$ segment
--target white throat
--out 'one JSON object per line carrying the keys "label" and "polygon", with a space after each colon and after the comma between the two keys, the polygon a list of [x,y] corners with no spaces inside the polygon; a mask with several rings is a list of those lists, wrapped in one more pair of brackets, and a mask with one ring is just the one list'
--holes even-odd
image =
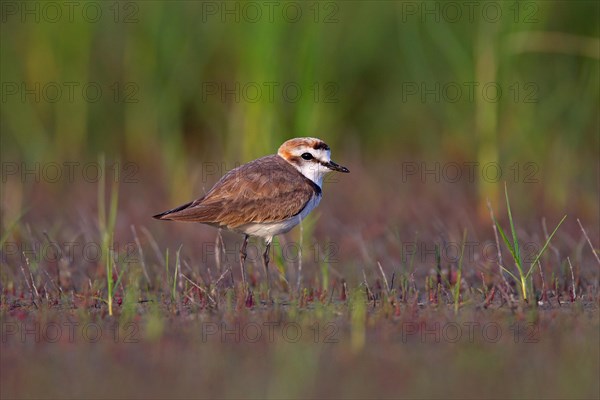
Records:
{"label": "white throat", "polygon": [[317,162],[306,162],[301,165],[295,166],[302,174],[313,182],[321,188],[324,177],[330,170],[326,167]]}

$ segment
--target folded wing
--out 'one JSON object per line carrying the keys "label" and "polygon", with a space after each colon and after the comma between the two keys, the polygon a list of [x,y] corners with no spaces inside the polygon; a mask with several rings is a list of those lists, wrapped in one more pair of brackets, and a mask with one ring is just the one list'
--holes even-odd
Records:
{"label": "folded wing", "polygon": [[271,155],[255,160],[230,171],[202,198],[155,216],[156,219],[198,222],[225,227],[232,229],[248,223],[265,223],[282,221],[300,213],[313,196],[321,193],[320,188],[280,157],[276,155]]}

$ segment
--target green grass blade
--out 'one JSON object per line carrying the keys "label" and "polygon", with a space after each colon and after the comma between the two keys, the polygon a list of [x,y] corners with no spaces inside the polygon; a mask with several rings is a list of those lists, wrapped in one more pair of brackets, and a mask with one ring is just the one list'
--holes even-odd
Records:
{"label": "green grass blade", "polygon": [[508,239],[499,223],[493,214],[492,213],[492,218],[493,222],[497,228],[505,244],[506,244],[514,259],[515,255],[514,250],[512,245],[510,241]]}
{"label": "green grass blade", "polygon": [[175,296],[176,292],[176,288],[178,271],[180,270],[180,252],[183,246],[183,243],[178,249],[176,253],[175,269],[174,271],[172,289],[171,297],[173,301],[177,298]]}
{"label": "green grass blade", "polygon": [[519,247],[518,240],[515,227],[513,220],[512,215],[508,194],[506,183],[505,184],[505,196],[510,226],[514,244],[512,245],[514,246],[515,260],[520,267],[522,264],[520,256],[520,252]]}
{"label": "green grass blade", "polygon": [[106,219],[105,196],[105,180],[104,176],[105,168],[105,164],[104,153],[99,156],[99,163],[100,173],[102,174],[102,178],[98,180],[98,221],[101,233],[102,235],[106,230]]}
{"label": "green grass blade", "polygon": [[465,245],[466,241],[467,231],[465,228],[463,235],[460,257],[458,263],[457,280],[454,289],[454,305],[455,313],[458,313],[459,303],[458,303],[460,296],[460,289],[462,277],[462,267],[464,252]]}
{"label": "green grass blade", "polygon": [[510,241],[507,237],[499,223],[496,221],[494,221],[499,232],[503,240],[507,246],[516,263],[519,269],[518,261],[516,256],[515,251]]}
{"label": "green grass blade", "polygon": [[113,182],[111,189],[111,195],[109,215],[108,226],[108,231],[112,234],[114,230],[116,223],[117,214],[118,208],[118,186],[117,182]]}
{"label": "green grass blade", "polygon": [[551,240],[557,231],[564,221],[566,219],[567,215],[565,215],[558,224],[546,241],[543,247],[538,254],[532,263],[526,275],[526,278],[529,277],[533,269],[537,263],[539,259],[545,251],[549,244]]}
{"label": "green grass blade", "polygon": [[500,268],[504,271],[508,273],[517,283],[520,282],[520,279],[509,270],[504,267],[501,265],[500,264]]}
{"label": "green grass blade", "polygon": [[169,248],[167,248],[165,254],[165,277],[167,286],[167,290],[168,292],[169,284]]}
{"label": "green grass blade", "polygon": [[[119,273],[117,277],[117,281],[115,282],[114,287],[118,287],[121,282],[123,276],[125,271],[125,267],[123,267],[121,271]],[[125,263],[124,265],[126,265]]]}

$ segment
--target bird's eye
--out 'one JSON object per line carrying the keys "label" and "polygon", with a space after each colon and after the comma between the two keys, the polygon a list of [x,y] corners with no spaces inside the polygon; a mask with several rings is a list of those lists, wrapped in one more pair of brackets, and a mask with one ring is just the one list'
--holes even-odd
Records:
{"label": "bird's eye", "polygon": [[304,153],[300,156],[305,160],[309,160],[313,159],[313,155],[307,152],[308,153]]}

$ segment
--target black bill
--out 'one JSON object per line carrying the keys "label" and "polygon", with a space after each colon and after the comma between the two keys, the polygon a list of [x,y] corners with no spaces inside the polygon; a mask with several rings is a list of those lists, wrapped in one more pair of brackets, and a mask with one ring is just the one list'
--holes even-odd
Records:
{"label": "black bill", "polygon": [[334,171],[340,171],[338,172],[348,173],[350,172],[348,168],[341,166],[336,163],[332,161],[328,161],[330,162],[322,163],[322,165],[323,165],[330,169]]}

